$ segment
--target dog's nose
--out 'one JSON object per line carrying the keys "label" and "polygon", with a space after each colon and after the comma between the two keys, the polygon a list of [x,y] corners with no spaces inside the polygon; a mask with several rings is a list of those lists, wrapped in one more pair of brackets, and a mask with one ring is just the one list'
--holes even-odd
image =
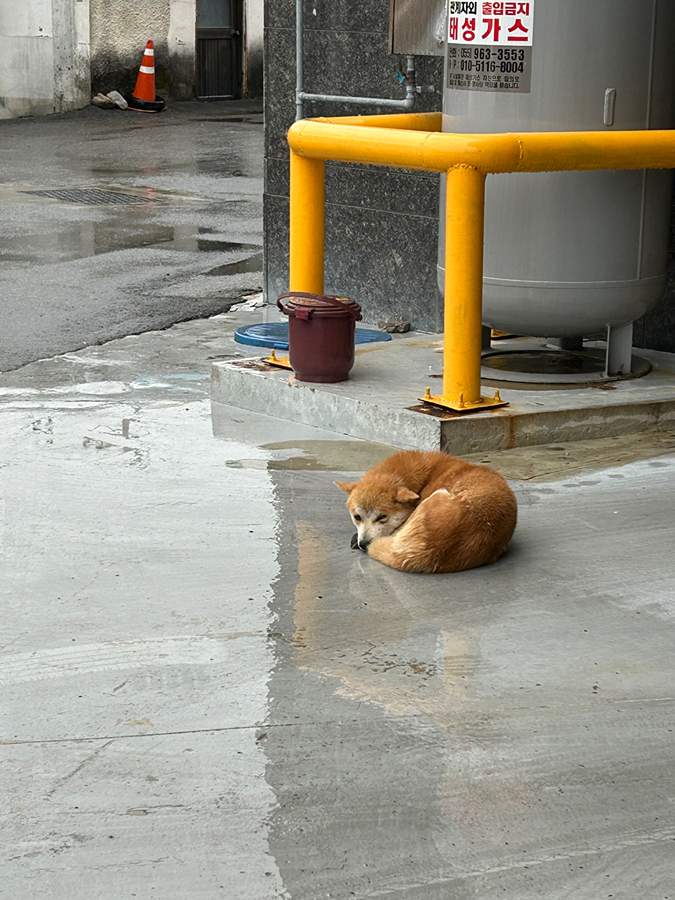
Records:
{"label": "dog's nose", "polygon": [[351,537],[350,544],[350,548],[353,550],[359,549],[358,538],[358,534],[356,533]]}
{"label": "dog's nose", "polygon": [[371,541],[368,539],[364,539],[362,540],[358,540],[357,542],[358,546],[362,551],[366,551]]}

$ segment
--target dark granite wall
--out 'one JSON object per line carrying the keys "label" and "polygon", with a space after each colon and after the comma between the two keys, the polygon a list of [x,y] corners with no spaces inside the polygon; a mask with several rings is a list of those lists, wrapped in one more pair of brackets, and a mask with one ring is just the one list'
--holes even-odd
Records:
{"label": "dark granite wall", "polygon": [[[326,163],[326,291],[348,295],[363,306],[365,322],[375,323],[383,317],[404,316],[420,331],[442,331],[442,306],[436,284],[439,180],[435,174]],[[389,0],[305,0],[305,90],[316,93],[403,98],[404,92],[397,79],[398,57],[388,53]],[[265,283],[270,300],[288,288],[288,149],[285,135],[295,117],[295,0],[265,0],[265,144],[266,172],[264,206],[265,234]],[[674,224],[668,293],[658,308],[635,324],[634,345],[675,352],[675,228]],[[438,92],[421,96],[418,111],[441,109],[442,58],[417,56],[416,61],[418,84],[433,84]],[[306,116],[350,115],[372,112],[392,112],[331,104],[305,104]]]}
{"label": "dark granite wall", "polygon": [[[439,176],[423,173],[330,163],[326,167],[326,291],[348,295],[363,306],[365,321],[376,322],[384,316],[405,316],[418,330],[437,331],[442,325],[436,281]],[[397,77],[399,57],[388,53],[389,0],[316,0],[305,3],[305,88],[308,92],[403,99],[405,95]],[[265,130],[266,179],[264,204],[266,289],[269,299],[288,289],[288,149],[285,135],[295,116],[295,0],[265,0]],[[437,57],[416,57],[418,84],[432,84],[440,91],[443,61]],[[343,115],[392,111],[331,104],[306,103],[306,116]],[[422,95],[418,111],[440,109],[441,93]]]}
{"label": "dark granite wall", "polygon": [[672,208],[670,248],[669,252],[668,281],[666,295],[653,312],[639,320],[635,324],[634,329],[633,346],[640,348],[646,348],[670,352],[675,352],[675,191],[674,191]]}

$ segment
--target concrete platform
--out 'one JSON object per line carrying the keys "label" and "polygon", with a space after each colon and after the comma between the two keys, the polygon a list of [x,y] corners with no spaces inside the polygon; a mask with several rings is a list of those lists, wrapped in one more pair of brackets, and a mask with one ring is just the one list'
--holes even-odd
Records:
{"label": "concrete platform", "polygon": [[[356,363],[348,381],[330,385],[308,384],[297,381],[292,373],[262,363],[263,350],[248,359],[214,363],[212,371],[212,399],[217,402],[404,449],[442,450],[464,454],[675,428],[675,355],[640,350],[639,355],[650,362],[653,370],[643,377],[609,383],[574,386],[538,386],[486,381],[487,391],[491,396],[496,386],[509,406],[492,411],[462,415],[441,411],[418,402],[429,385],[433,394],[440,392],[442,368],[442,335],[396,335],[391,343],[369,345],[357,351]],[[528,338],[497,342],[499,349],[520,349],[542,345]]]}

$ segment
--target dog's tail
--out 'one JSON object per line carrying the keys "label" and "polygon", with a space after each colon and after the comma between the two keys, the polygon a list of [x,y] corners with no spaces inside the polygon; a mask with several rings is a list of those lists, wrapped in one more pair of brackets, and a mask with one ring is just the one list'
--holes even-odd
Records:
{"label": "dog's tail", "polygon": [[429,573],[449,573],[493,563],[502,555],[515,529],[517,513],[516,498],[504,481],[504,492],[500,491],[499,503],[468,502],[460,495],[442,489],[435,492],[421,503],[403,526],[390,536],[377,539],[368,546],[369,556],[393,568],[406,572]]}

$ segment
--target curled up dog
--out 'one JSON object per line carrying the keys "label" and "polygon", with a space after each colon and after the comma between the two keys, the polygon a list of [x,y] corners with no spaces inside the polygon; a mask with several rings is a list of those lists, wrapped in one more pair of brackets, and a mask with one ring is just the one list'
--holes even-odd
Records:
{"label": "curled up dog", "polygon": [[406,572],[433,573],[455,572],[495,562],[505,550],[515,529],[517,517],[516,498],[503,477],[489,467],[474,465],[441,452],[404,451],[393,455],[368,471],[359,482],[334,482],[337,486],[348,494],[347,506],[358,531],[351,544],[387,566]]}

